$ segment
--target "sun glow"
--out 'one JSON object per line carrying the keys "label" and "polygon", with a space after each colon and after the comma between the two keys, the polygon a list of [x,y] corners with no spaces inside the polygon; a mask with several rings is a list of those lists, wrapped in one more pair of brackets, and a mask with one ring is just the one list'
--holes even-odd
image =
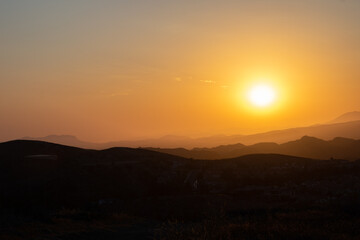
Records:
{"label": "sun glow", "polygon": [[252,105],[263,108],[269,106],[273,104],[276,98],[276,93],[274,89],[270,85],[260,84],[252,87],[248,93],[248,99]]}

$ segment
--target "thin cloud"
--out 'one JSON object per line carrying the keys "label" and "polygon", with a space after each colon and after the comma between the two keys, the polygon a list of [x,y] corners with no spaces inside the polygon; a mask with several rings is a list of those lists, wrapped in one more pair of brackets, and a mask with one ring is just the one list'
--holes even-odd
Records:
{"label": "thin cloud", "polygon": [[217,82],[216,81],[210,80],[200,80],[201,82],[209,84],[213,84]]}

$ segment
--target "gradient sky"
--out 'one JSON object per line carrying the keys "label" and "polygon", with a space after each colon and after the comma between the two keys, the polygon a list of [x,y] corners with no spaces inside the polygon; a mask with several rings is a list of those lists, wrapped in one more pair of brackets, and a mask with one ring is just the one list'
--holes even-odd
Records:
{"label": "gradient sky", "polygon": [[[204,136],[216,134],[245,134],[325,122],[343,113],[360,109],[360,0],[224,0],[220,1],[204,0],[193,1],[145,0],[100,1],[90,0],[59,1],[51,0],[1,0],[0,8],[0,141],[29,136],[37,137],[52,134],[69,134],[77,136],[81,139],[96,142],[147,137],[157,137],[169,134],[196,136]],[[273,84],[279,93],[279,101],[277,106],[265,112],[250,108],[243,98],[245,88],[260,79],[266,79]]]}

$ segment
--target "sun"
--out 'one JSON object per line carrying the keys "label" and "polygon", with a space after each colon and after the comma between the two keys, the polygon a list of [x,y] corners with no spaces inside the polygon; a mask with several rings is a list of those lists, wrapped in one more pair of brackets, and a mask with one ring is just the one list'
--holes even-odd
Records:
{"label": "sun", "polygon": [[259,84],[254,86],[249,90],[248,95],[248,99],[252,105],[256,106],[257,107],[264,108],[269,106],[273,104],[276,98],[276,93],[274,89],[271,85],[263,84]]}

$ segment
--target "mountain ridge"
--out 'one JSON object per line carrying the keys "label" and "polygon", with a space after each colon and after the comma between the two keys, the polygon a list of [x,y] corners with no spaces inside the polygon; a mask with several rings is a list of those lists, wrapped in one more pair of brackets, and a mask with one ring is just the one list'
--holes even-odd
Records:
{"label": "mountain ridge", "polygon": [[340,123],[345,122],[356,121],[360,120],[360,111],[351,111],[353,112],[348,112],[341,115],[330,122],[331,123]]}
{"label": "mountain ridge", "polygon": [[355,160],[360,159],[360,140],[357,140],[339,137],[327,141],[313,137],[308,136],[304,136],[297,140],[291,141],[281,144],[274,143],[270,142],[258,143],[251,145],[239,145],[237,144],[233,145],[221,146],[221,150],[219,152],[219,148],[195,148],[191,150],[181,149],[172,149],[148,148],[148,149],[188,158],[209,159],[218,159],[231,158],[253,154],[281,154],[308,158],[321,159],[338,159]]}
{"label": "mountain ridge", "polygon": [[360,120],[344,122],[338,122],[342,120],[349,119],[349,115],[353,120],[355,115],[360,117],[360,112],[354,112],[346,113],[337,118],[338,119],[336,123],[328,123],[315,125],[304,127],[298,127],[280,130],[275,130],[262,133],[247,135],[242,135],[238,134],[229,136],[223,135],[217,135],[208,137],[194,138],[170,135],[155,139],[148,139],[128,141],[116,141],[104,143],[94,143],[82,141],[73,136],[67,135],[50,135],[46,137],[36,138],[27,137],[28,140],[39,140],[46,141],[85,148],[94,149],[104,149],[112,147],[136,147],[171,148],[183,148],[188,149],[210,147],[214,147],[239,143],[248,145],[263,142],[272,142],[280,144],[295,140],[307,135],[326,140],[330,140],[337,137],[342,137],[356,139],[360,139]]}

